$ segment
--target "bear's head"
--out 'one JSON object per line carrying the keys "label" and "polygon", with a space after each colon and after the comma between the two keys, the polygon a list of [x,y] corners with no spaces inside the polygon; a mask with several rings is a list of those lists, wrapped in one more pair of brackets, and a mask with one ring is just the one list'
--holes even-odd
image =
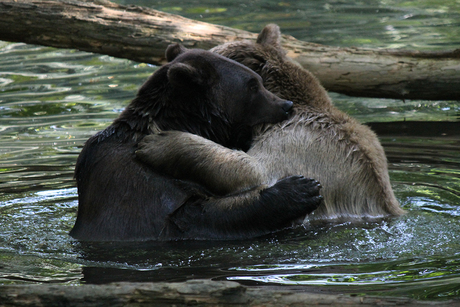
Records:
{"label": "bear's head", "polygon": [[329,107],[331,103],[326,91],[312,74],[288,57],[286,52],[281,45],[281,35],[279,27],[274,24],[268,24],[261,32],[255,42],[247,40],[231,42],[215,47],[209,51],[219,54],[236,61],[250,68],[262,77],[264,85],[268,90],[282,98],[292,100],[295,105],[305,105],[322,108]]}
{"label": "bear's head", "polygon": [[174,130],[190,132],[204,137],[228,147],[246,149],[252,137],[251,132],[254,126],[263,123],[275,123],[287,119],[292,107],[292,101],[282,100],[267,90],[263,86],[261,77],[246,67],[232,60],[211,52],[197,49],[187,49],[177,43],[167,47],[166,57],[169,62],[158,69],[140,89],[136,97],[127,108],[124,118],[129,119],[131,129],[147,134],[159,130]]}

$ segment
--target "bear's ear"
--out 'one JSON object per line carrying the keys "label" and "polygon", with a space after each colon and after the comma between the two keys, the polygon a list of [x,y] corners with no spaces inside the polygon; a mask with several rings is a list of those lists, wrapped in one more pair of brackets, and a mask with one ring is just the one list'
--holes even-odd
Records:
{"label": "bear's ear", "polygon": [[166,58],[168,62],[170,62],[175,59],[178,55],[183,53],[187,51],[187,47],[186,49],[183,45],[176,43],[175,44],[171,44],[167,47],[166,52]]}
{"label": "bear's ear", "polygon": [[257,41],[258,44],[265,45],[269,45],[278,48],[282,47],[281,46],[280,42],[281,36],[281,34],[279,26],[275,24],[268,24],[268,25],[264,27],[264,28],[258,36]]}
{"label": "bear's ear", "polygon": [[183,88],[191,84],[200,86],[204,84],[205,80],[199,71],[194,67],[188,64],[182,63],[173,63],[169,68],[167,74],[170,84],[177,88]]}

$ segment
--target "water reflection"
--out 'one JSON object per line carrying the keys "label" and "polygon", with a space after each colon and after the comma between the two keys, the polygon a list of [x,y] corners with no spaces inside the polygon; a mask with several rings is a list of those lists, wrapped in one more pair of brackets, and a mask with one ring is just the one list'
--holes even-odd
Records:
{"label": "water reflection", "polygon": [[[88,137],[107,126],[133,97],[137,89],[156,68],[147,65],[100,55],[21,44],[0,44],[0,283],[60,283],[64,284],[105,283],[116,281],[181,281],[196,278],[238,281],[245,284],[295,286],[302,289],[385,295],[407,295],[417,298],[440,299],[459,296],[459,244],[456,239],[460,234],[460,101],[401,101],[390,99],[353,98],[330,93],[338,107],[370,125],[380,137],[389,159],[390,174],[396,195],[408,214],[396,219],[369,221],[359,224],[316,224],[249,241],[207,242],[80,243],[67,236],[76,216],[77,194],[73,177],[73,167],[83,144]],[[228,6],[211,0],[185,6],[180,2],[143,2],[148,5],[212,22],[234,26],[257,32],[268,22],[279,22],[285,32],[301,39],[327,44],[392,47],[451,48],[458,47],[459,27],[441,26],[445,24],[458,24],[459,6],[454,3],[443,4],[442,13],[431,11],[429,1],[419,1],[412,7],[398,1],[348,3],[333,1],[262,1],[237,1]]]}
{"label": "water reflection", "polygon": [[433,2],[429,0],[407,1],[394,0],[386,1],[365,0],[357,2],[328,0],[324,1],[303,1],[299,0],[285,1],[276,1],[272,0],[256,1],[238,0],[232,1],[231,5],[218,0],[210,0],[194,1],[185,3],[179,0],[161,1],[144,0],[140,1],[128,0],[117,0],[116,3],[141,5],[168,12],[181,15],[189,18],[246,30],[257,33],[268,23],[277,23],[285,32],[301,40],[336,46],[348,46],[419,49],[445,49],[460,46],[460,8],[458,3],[454,1]]}

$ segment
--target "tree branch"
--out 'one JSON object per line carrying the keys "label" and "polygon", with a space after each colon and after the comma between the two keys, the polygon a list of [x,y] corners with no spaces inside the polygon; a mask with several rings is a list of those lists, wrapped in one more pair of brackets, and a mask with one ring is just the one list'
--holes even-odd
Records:
{"label": "tree branch", "polygon": [[[257,35],[249,32],[192,20],[175,15],[136,6],[125,6],[102,0],[94,2],[87,1],[29,0],[0,0],[0,40],[22,42],[64,48],[71,48],[156,64],[164,63],[164,51],[170,43],[179,42],[189,48],[197,48],[208,49],[228,41],[246,39],[254,40]],[[317,76],[328,90],[355,96],[413,99],[460,100],[460,49],[452,51],[432,52],[343,48],[320,45],[297,40],[291,36],[283,35],[283,45],[289,55]]]}
{"label": "tree branch", "polygon": [[321,306],[364,306],[387,305],[422,306],[453,306],[458,304],[458,300],[441,301],[418,301],[410,298],[398,297],[353,296],[345,294],[326,294],[306,292],[304,286],[297,290],[286,287],[246,287],[234,282],[226,281],[192,280],[187,282],[175,283],[120,283],[105,285],[88,285],[72,286],[44,284],[40,285],[17,285],[1,286],[0,291],[0,305],[5,306],[110,306],[188,306],[192,305],[203,306]]}

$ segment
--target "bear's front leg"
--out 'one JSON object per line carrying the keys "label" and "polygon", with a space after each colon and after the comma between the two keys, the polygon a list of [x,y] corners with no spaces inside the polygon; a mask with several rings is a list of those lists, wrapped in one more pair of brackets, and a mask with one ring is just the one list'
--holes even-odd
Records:
{"label": "bear's front leg", "polygon": [[165,131],[160,133],[146,136],[139,144],[136,153],[137,158],[159,172],[177,179],[189,180],[198,183],[217,195],[224,195],[250,189],[265,184],[269,184],[265,168],[254,158],[241,151],[229,149],[202,137],[190,133],[175,131]]}
{"label": "bear's front leg", "polygon": [[244,239],[264,235],[290,227],[301,224],[306,215],[315,210],[322,203],[322,198],[319,194],[321,186],[316,180],[304,178],[303,176],[290,176],[279,181],[271,187],[263,189],[256,189],[224,197],[191,199],[176,210],[168,217],[161,235],[163,240],[180,239]]}

